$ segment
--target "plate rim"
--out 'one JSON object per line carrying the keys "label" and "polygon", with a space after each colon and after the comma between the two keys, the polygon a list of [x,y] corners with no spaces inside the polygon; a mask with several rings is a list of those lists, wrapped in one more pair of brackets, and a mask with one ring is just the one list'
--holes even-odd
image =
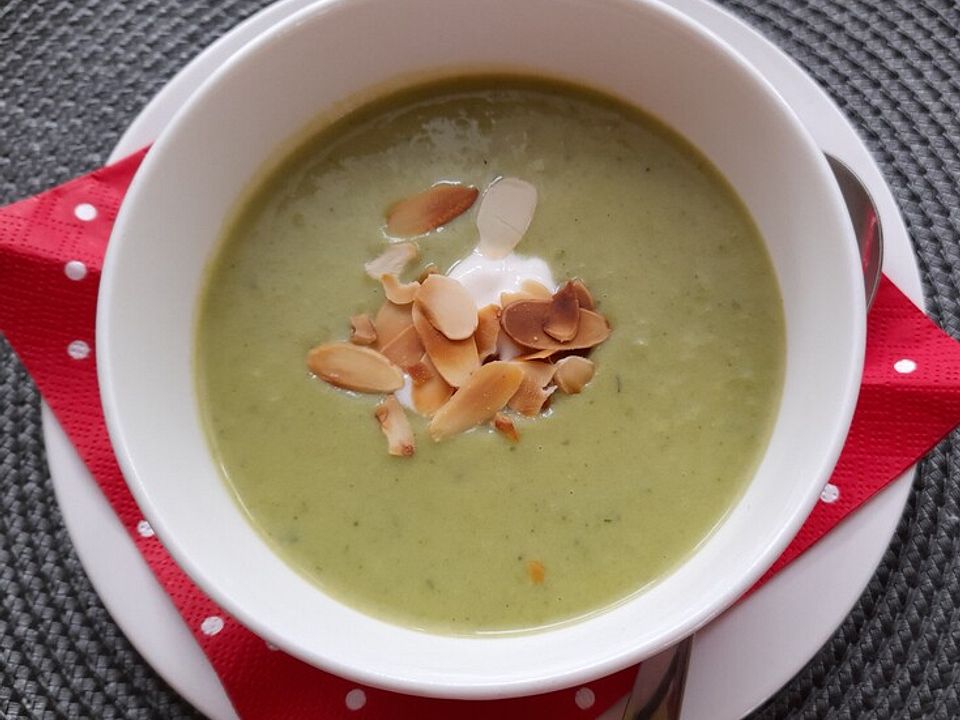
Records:
{"label": "plate rim", "polygon": [[[203,50],[176,74],[144,107],[123,134],[110,156],[111,163],[139,147],[141,138],[153,137],[175,108],[186,99],[214,63],[218,65],[238,49],[274,23],[310,4],[313,0],[281,0],[262,9],[237,25]],[[667,4],[681,11],[723,38],[742,54],[750,57],[748,50],[767,54],[782,66],[789,65],[792,73],[802,75],[832,107],[846,134],[851,134],[856,141],[846,148],[824,147],[846,161],[853,155],[860,155],[858,165],[863,164],[865,154],[875,183],[879,177],[885,201],[893,198],[874,161],[856,131],[829,97],[790,57],[748,25],[728,12],[703,0],[664,0]],[[90,576],[90,566],[103,561],[82,550],[77,538],[82,532],[69,512],[69,503],[60,501],[64,493],[63,474],[69,471],[64,453],[76,453],[45,403],[42,407],[43,430],[48,452],[48,461],[56,495],[82,565]],[[224,708],[210,696],[185,685],[169,667],[159,667],[151,660],[152,650],[135,624],[116,619],[125,615],[121,608],[125,598],[106,596],[94,581],[94,586],[114,620],[149,664],[192,705],[214,717],[236,717],[235,713],[221,714]],[[910,247],[912,264],[909,270],[901,269],[899,283],[916,304],[922,302],[917,264]],[[822,629],[825,642],[856,602],[876,568],[876,563],[871,563],[869,575],[838,622]],[[894,236],[908,238],[899,212],[893,202],[894,215],[888,209],[884,232],[890,235],[888,228],[891,221],[896,224]],[[730,614],[763,596],[765,588],[713,622],[700,635],[708,637],[713,627],[724,622]],[[896,481],[902,500],[897,500],[901,513],[906,501],[909,484],[905,479],[913,477],[915,465]],[[781,680],[760,700],[742,712],[747,713],[774,693],[810,660],[810,655],[788,676]],[[896,528],[895,520],[881,543],[875,543],[878,563]],[[209,691],[216,690],[230,707],[219,681]],[[147,567],[130,537],[126,538],[142,563]],[[724,31],[741,34],[740,41],[730,38]],[[768,68],[759,66],[754,57],[752,61],[765,76]],[[696,645],[691,673],[697,670]],[[796,112],[807,122],[804,112],[796,108]],[[119,521],[103,499],[105,505],[119,525]],[[895,491],[892,487],[881,494],[890,495]],[[166,595],[157,583],[154,589]],[[805,555],[816,553],[817,547]],[[200,653],[199,645],[195,645],[196,652]]]}

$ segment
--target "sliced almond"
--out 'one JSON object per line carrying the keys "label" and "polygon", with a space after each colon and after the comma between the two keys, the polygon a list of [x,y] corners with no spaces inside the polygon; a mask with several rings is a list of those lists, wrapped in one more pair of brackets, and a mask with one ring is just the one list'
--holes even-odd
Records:
{"label": "sliced almond", "polygon": [[500,307],[491,303],[478,311],[478,324],[474,336],[480,362],[496,354],[498,347],[497,343],[500,330]]}
{"label": "sliced almond", "polygon": [[427,429],[434,440],[438,441],[451,437],[490,420],[506,403],[514,394],[524,378],[523,370],[513,363],[494,361],[479,368],[453,395],[435,414]]}
{"label": "sliced almond", "polygon": [[401,283],[396,276],[390,272],[381,276],[380,280],[386,296],[389,301],[398,305],[405,305],[413,302],[420,288],[420,283],[416,281],[405,283]]}
{"label": "sliced almond", "polygon": [[419,362],[408,370],[412,380],[412,386],[411,393],[414,406],[419,413],[429,416],[434,414],[453,394],[454,388],[445,382],[431,362],[428,355],[424,354]]}
{"label": "sliced almond", "polygon": [[592,295],[584,283],[578,278],[571,281],[577,297],[580,307],[584,309],[591,310],[595,310],[595,303]]}
{"label": "sliced almond", "polygon": [[520,289],[532,298],[536,299],[551,300],[554,294],[551,290],[541,283],[535,280],[528,279],[521,282]]}
{"label": "sliced almond", "polygon": [[514,360],[523,370],[525,375],[531,377],[538,387],[545,388],[553,380],[557,367],[550,363],[537,360],[518,360]]}
{"label": "sliced almond", "polygon": [[516,361],[527,361],[548,359],[558,351],[553,348],[547,348],[549,349],[540,350],[517,356],[513,359]]}
{"label": "sliced almond", "polygon": [[364,265],[367,274],[377,281],[385,274],[400,275],[408,263],[417,257],[418,253],[416,245],[410,242],[401,242],[389,246],[380,256]]}
{"label": "sliced almond", "polygon": [[578,394],[588,382],[593,378],[595,371],[595,364],[590,359],[578,356],[568,356],[556,362],[556,372],[553,379],[558,388],[566,394]]}
{"label": "sliced almond", "polygon": [[522,300],[552,300],[553,294],[547,287],[536,281],[532,280],[526,280],[521,283],[519,290],[513,291],[505,291],[500,294],[500,304],[503,308],[514,302]]}
{"label": "sliced almond", "polygon": [[428,263],[423,269],[417,279],[421,284],[429,275],[439,273],[439,270],[436,264],[432,263]]}
{"label": "sliced almond", "polygon": [[602,342],[609,336],[611,330],[605,318],[597,313],[583,309],[579,309],[579,326],[576,336],[568,342],[562,343],[551,337],[542,330],[551,305],[551,301],[522,300],[504,307],[501,314],[501,326],[506,333],[520,345],[536,350],[568,350],[590,348]]}
{"label": "sliced almond", "polygon": [[543,332],[543,325],[550,308],[551,300],[520,300],[504,306],[501,313],[501,326],[508,336],[523,346],[535,349],[551,349],[561,344]]}
{"label": "sliced almond", "polygon": [[438,274],[432,274],[425,279],[416,297],[416,303],[432,325],[450,340],[463,340],[471,337],[477,328],[478,314],[475,302],[464,286],[452,278]]}
{"label": "sliced almond", "polygon": [[424,347],[415,328],[411,325],[403,330],[388,343],[379,349],[381,353],[397,366],[405,370],[419,362],[424,352]]}
{"label": "sliced almond", "polygon": [[438,375],[437,371],[430,360],[428,355],[425,352],[416,363],[407,367],[405,372],[410,376],[413,387],[424,384],[433,377]]}
{"label": "sliced almond", "polygon": [[509,440],[515,443],[519,441],[519,433],[512,419],[507,415],[501,412],[497,412],[494,416],[492,423],[495,429]]}
{"label": "sliced almond", "polygon": [[498,336],[497,345],[497,351],[498,359],[503,360],[512,360],[528,351],[516,344],[506,333],[501,331]]}
{"label": "sliced almond", "polygon": [[355,315],[350,318],[351,330],[350,342],[359,345],[370,345],[375,343],[377,339],[377,333],[374,325],[367,314],[363,314]]}
{"label": "sliced almond", "polygon": [[538,415],[542,410],[546,402],[557,388],[551,387],[545,390],[539,383],[539,379],[535,373],[525,373],[521,383],[517,390],[508,402],[508,407],[522,415],[530,417]]}
{"label": "sliced almond", "polygon": [[374,393],[392,392],[401,388],[404,382],[402,371],[381,353],[369,348],[343,342],[336,342],[318,346],[310,350],[307,357],[307,363],[310,370],[320,378],[333,385],[354,391]]}
{"label": "sliced almond", "polygon": [[419,413],[428,417],[434,415],[440,408],[446,404],[454,392],[454,388],[447,384],[438,374],[436,377],[423,385],[414,387],[411,392],[414,406]]}
{"label": "sliced almond", "polygon": [[469,209],[475,202],[479,192],[476,188],[456,183],[438,183],[425,191],[395,203],[387,211],[387,231],[390,235],[400,237],[410,237],[424,234],[448,223]]}
{"label": "sliced almond", "polygon": [[387,301],[380,307],[374,320],[374,324],[378,335],[377,344],[380,349],[387,344],[404,330],[413,324],[410,305],[402,306]]}
{"label": "sliced almond", "polygon": [[413,456],[415,449],[415,443],[413,431],[408,419],[402,407],[394,395],[391,395],[378,405],[375,411],[375,416],[379,422],[382,430],[388,441],[388,451],[390,455],[405,457]]}
{"label": "sliced almond", "polygon": [[437,370],[447,383],[455,387],[461,387],[473,373],[480,367],[480,363],[476,345],[472,337],[462,340],[450,340],[433,326],[421,311],[419,301],[412,305],[412,316],[414,326],[426,351]]}
{"label": "sliced almond", "polygon": [[500,306],[505,307],[514,303],[526,300],[536,300],[537,298],[529,293],[520,290],[518,291],[502,291],[499,297]]}
{"label": "sliced almond", "polygon": [[545,333],[562,343],[568,342],[575,337],[579,328],[579,303],[576,290],[571,282],[567,282],[559,291],[552,296],[551,303],[544,321],[543,328]]}
{"label": "sliced almond", "polygon": [[563,344],[563,349],[585,349],[594,347],[607,339],[612,331],[606,318],[599,313],[581,308],[579,312],[579,325],[577,335],[570,341]]}
{"label": "sliced almond", "polygon": [[546,402],[556,388],[544,389],[552,379],[556,368],[552,364],[540,361],[519,361],[513,360],[514,364],[518,365],[524,372],[524,378],[517,391],[508,402],[508,407],[525,416],[535,416],[541,412]]}
{"label": "sliced almond", "polygon": [[500,259],[506,257],[516,247],[531,223],[537,203],[537,189],[529,183],[514,177],[505,177],[495,181],[487,188],[479,205],[477,216],[477,226],[480,237],[478,248],[481,254],[492,259]]}

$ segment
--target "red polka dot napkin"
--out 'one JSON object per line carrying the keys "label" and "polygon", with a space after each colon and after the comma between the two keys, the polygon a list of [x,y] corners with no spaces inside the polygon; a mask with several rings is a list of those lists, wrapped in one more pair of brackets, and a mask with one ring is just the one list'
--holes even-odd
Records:
{"label": "red polka dot napkin", "polygon": [[[94,321],[101,262],[114,219],[126,189],[146,151],[141,152],[42,194],[0,209],[0,282],[4,295],[0,310],[0,328],[17,352],[81,456],[212,663],[239,715],[244,719],[355,718],[527,718],[534,717],[569,718],[596,717],[630,689],[635,671],[631,668],[581,687],[534,697],[488,702],[444,701],[401,695],[358,685],[313,668],[271,648],[212,603],[171,560],[140,513],[120,474],[104,426],[95,370]],[[931,323],[889,280],[884,279],[869,318],[866,366],[857,410],[841,459],[815,510],[791,545],[760,583],[785,566],[903,471],[960,422],[960,346]]]}

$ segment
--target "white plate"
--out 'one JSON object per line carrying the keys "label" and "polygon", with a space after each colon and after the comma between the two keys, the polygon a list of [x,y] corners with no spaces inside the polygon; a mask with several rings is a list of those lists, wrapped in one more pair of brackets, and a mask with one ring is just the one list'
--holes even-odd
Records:
{"label": "white plate", "polygon": [[[739,718],[765,701],[805,665],[845,618],[867,584],[892,536],[907,498],[913,474],[912,469],[747,600],[723,615],[696,635],[683,713],[685,720]],[[207,716],[219,720],[236,717],[211,666],[109,506],[46,405],[43,416],[49,466],[65,521],[82,563],[108,610],[140,653],[168,683]],[[878,205],[886,245],[884,271],[920,306],[922,293],[912,248],[892,195],[862,141],[825,92],[782,52],[736,18],[702,0],[665,0],[723,37],[761,70],[799,114],[823,149],[844,160],[865,181]],[[131,125],[111,155],[111,162],[152,141],[200,81],[237,49],[272,24],[308,4],[310,0],[282,0],[245,21],[198,56],[161,91]],[[619,719],[618,707],[604,716]]]}

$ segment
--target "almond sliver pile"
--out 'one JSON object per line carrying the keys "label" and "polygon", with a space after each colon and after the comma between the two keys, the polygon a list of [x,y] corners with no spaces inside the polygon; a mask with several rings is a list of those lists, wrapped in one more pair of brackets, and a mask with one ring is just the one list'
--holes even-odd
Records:
{"label": "almond sliver pile", "polygon": [[[350,317],[351,333],[348,340],[325,343],[308,351],[307,367],[317,377],[334,386],[356,392],[386,395],[374,411],[392,455],[409,458],[415,451],[414,431],[396,394],[410,378],[410,395],[415,412],[430,419],[426,430],[434,441],[441,441],[487,423],[512,443],[521,439],[514,417],[536,417],[546,410],[553,393],[579,394],[594,376],[595,366],[587,354],[610,335],[611,329],[582,280],[570,279],[555,292],[533,281],[524,283],[519,292],[501,294],[500,303],[479,308],[465,287],[430,264],[417,280],[404,282],[399,279],[406,266],[420,255],[415,240],[392,242],[380,256],[364,265],[367,274],[380,282],[386,299],[373,317],[363,314]],[[480,253],[499,260],[512,253],[532,220],[537,197],[534,186],[516,178],[500,178],[486,189],[477,212]],[[477,189],[456,183],[438,183],[425,191],[395,203],[386,212],[386,232],[393,237],[411,238],[429,233],[455,220],[472,206],[479,195]],[[500,347],[515,345],[520,354],[510,359],[500,359]]]}

